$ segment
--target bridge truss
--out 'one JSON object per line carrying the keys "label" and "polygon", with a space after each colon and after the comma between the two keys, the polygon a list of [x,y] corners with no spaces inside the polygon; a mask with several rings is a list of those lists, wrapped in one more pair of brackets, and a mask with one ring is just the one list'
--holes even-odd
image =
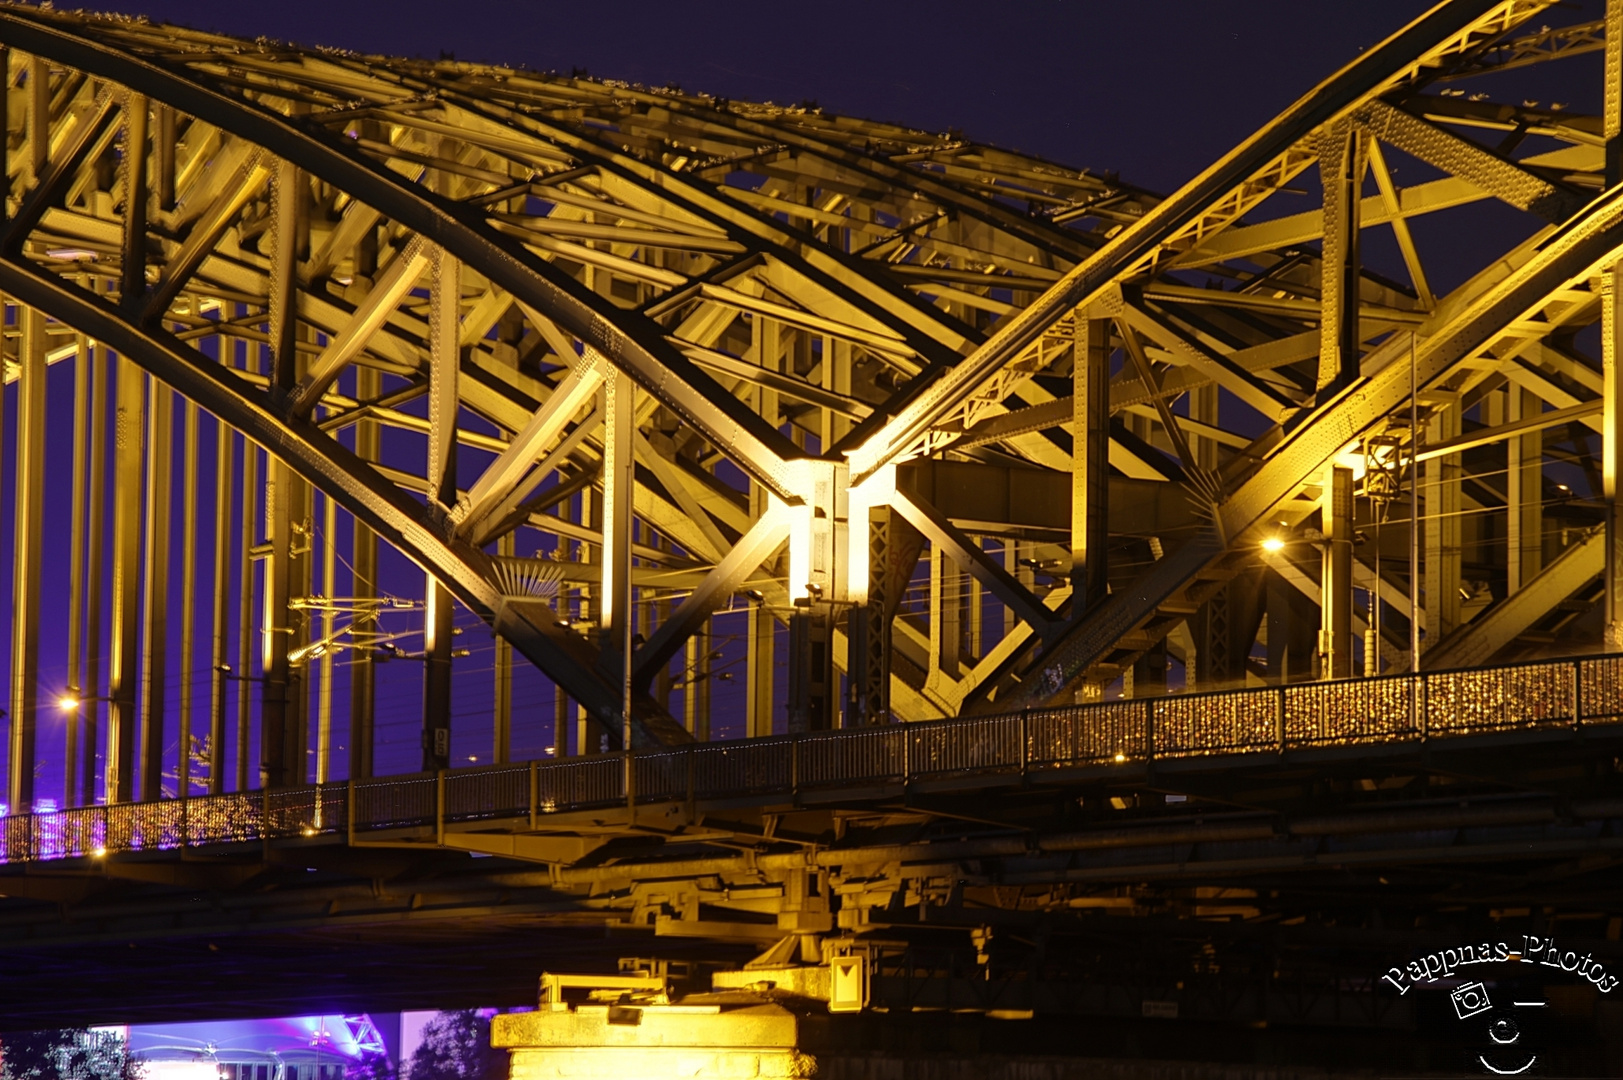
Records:
{"label": "bridge truss", "polygon": [[[692,93],[449,61],[409,61],[226,37],[122,18],[0,6],[6,127],[0,267],[7,395],[15,398],[7,790],[13,812],[362,781],[377,773],[645,748],[984,715],[1201,691],[1373,678],[1623,647],[1623,432],[1616,260],[1623,244],[1623,4],[1596,22],[1550,29],[1546,0],[1449,0],[1370,49],[1171,196],[946,134]],[[1600,115],[1522,96],[1528,78],[1588,65],[1604,73]],[[409,737],[384,739],[378,719],[405,692]],[[527,857],[562,864],[576,848],[539,841]],[[738,836],[770,845],[775,826],[756,822]]]}

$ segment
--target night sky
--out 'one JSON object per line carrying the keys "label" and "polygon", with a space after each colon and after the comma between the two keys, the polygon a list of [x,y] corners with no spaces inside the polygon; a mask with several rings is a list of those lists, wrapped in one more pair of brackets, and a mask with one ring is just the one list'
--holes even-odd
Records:
{"label": "night sky", "polygon": [[[679,87],[733,98],[796,103],[810,98],[827,110],[941,131],[956,127],[969,137],[1098,171],[1113,170],[1140,186],[1169,192],[1333,72],[1428,8],[1415,0],[1129,0],[1006,0],[1000,3],[909,3],[881,0],[810,3],[505,0],[295,0],[248,4],[198,0],[120,0],[105,7],[208,30],[398,55],[483,61]],[[1586,17],[1575,8],[1558,11],[1561,24]]]}

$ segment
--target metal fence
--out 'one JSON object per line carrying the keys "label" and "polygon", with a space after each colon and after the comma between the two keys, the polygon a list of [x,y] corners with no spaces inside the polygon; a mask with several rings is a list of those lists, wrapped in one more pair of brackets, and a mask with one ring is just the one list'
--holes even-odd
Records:
{"label": "metal fence", "polygon": [[[900,725],[712,743],[636,752],[629,761],[638,803],[779,795],[943,779],[1049,772],[1095,765],[1381,743],[1460,735],[1623,722],[1623,655],[1488,668],[1119,701]],[[354,839],[385,829],[527,817],[533,824],[550,813],[624,805],[628,758],[618,754],[140,803],[0,816],[0,862],[11,863],[322,834],[345,834]]]}

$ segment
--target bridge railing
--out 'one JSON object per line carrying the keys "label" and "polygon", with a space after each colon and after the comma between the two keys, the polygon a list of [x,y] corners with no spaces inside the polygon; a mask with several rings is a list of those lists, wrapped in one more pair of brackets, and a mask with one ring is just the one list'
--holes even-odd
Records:
{"label": "bridge railing", "polygon": [[[1623,654],[1486,668],[1116,701],[888,726],[710,743],[638,752],[630,758],[637,803],[808,793],[980,776],[1037,774],[1081,767],[1219,755],[1275,754],[1318,747],[1389,743],[1501,731],[1532,730],[1623,722]],[[626,805],[626,757],[615,754],[149,802],[0,816],[0,862],[10,863],[336,833],[358,839],[380,830],[527,816],[533,824],[552,813]]]}

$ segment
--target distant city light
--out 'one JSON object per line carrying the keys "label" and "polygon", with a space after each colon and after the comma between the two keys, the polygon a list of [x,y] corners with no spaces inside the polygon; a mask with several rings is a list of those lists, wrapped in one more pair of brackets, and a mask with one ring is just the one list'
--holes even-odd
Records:
{"label": "distant city light", "polygon": [[205,1058],[189,1060],[154,1060],[142,1058],[141,1067],[142,1076],[150,1080],[216,1080],[219,1074],[219,1068],[216,1063]]}

